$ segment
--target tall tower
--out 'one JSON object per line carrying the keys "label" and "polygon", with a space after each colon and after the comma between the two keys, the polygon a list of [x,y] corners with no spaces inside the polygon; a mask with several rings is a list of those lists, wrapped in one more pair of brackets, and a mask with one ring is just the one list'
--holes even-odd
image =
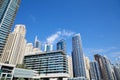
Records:
{"label": "tall tower", "polygon": [[96,62],[98,61],[91,61],[90,64],[90,73],[91,79],[89,80],[101,80],[100,72],[98,63]]}
{"label": "tall tower", "polygon": [[84,56],[82,48],[82,43],[80,34],[75,34],[72,38],[72,57],[73,61],[72,59],[73,63],[73,71],[74,77],[82,77],[86,78],[86,74],[85,65]]}
{"label": "tall tower", "polygon": [[25,53],[26,43],[25,37],[26,31],[25,26],[23,25],[16,25],[16,26],[13,32],[11,33],[10,34],[7,42],[5,46],[5,48],[3,52],[3,54],[1,58],[1,62],[5,63],[14,64],[14,65],[18,64],[22,64],[23,58]]}
{"label": "tall tower", "polygon": [[105,57],[98,54],[94,55],[96,61],[98,62],[101,75],[101,78],[104,80],[114,80],[114,78],[112,70],[112,66],[109,60],[107,60],[109,59]]}
{"label": "tall tower", "polygon": [[0,57],[2,55],[6,42],[8,38],[8,36],[11,30],[11,28],[15,19],[16,15],[20,2],[20,0],[0,0]]}
{"label": "tall tower", "polygon": [[61,39],[63,40],[60,40],[57,44],[57,50],[62,50],[66,52],[66,45],[65,40]]}
{"label": "tall tower", "polygon": [[34,48],[42,49],[41,48],[41,44],[37,37],[38,36],[35,37]]}

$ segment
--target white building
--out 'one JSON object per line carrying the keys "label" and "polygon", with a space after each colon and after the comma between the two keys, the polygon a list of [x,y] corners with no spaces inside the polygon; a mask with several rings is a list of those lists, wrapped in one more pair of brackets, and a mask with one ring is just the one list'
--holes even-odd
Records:
{"label": "white building", "polygon": [[31,53],[33,50],[33,44],[31,43],[27,43],[26,46],[25,50],[25,54]]}
{"label": "white building", "polygon": [[1,62],[5,63],[14,64],[14,65],[18,64],[22,64],[25,51],[26,42],[25,38],[26,30],[24,25],[16,25],[16,27],[15,27],[13,32],[11,33],[10,34],[8,38],[7,44],[5,46],[1,60]]}
{"label": "white building", "polygon": [[43,51],[48,52],[49,52],[53,50],[53,45],[49,43],[46,43],[45,46],[45,50]]}
{"label": "white building", "polygon": [[90,67],[90,63],[89,65],[90,61],[88,57],[85,57],[85,66],[86,70],[85,68],[86,72],[86,76],[88,80],[90,80],[90,73],[89,75]]}
{"label": "white building", "polygon": [[72,61],[72,57],[71,56],[67,56],[68,62],[68,73],[70,78],[73,78],[73,70]]}

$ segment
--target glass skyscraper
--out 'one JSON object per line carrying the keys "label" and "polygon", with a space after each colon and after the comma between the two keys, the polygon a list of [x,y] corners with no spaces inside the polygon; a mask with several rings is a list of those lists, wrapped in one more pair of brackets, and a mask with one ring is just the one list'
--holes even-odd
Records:
{"label": "glass skyscraper", "polygon": [[37,37],[38,36],[35,37],[34,48],[37,48],[41,50],[41,44]]}
{"label": "glass skyscraper", "polygon": [[72,59],[73,63],[73,71],[74,77],[85,77],[86,79],[86,74],[85,65],[84,56],[83,52],[82,47],[81,37],[80,34],[77,34],[73,36],[72,39],[72,57],[73,61]]}
{"label": "glass skyscraper", "polygon": [[90,72],[91,80],[101,80],[100,71],[99,70],[99,66],[97,62],[98,61],[91,61],[90,64]]}
{"label": "glass skyscraper", "polygon": [[66,52],[66,45],[65,40],[61,39],[63,40],[60,40],[57,44],[57,50],[62,50]]}
{"label": "glass skyscraper", "polygon": [[17,11],[20,3],[20,0],[0,0],[0,57],[2,53],[7,40],[9,34],[11,30],[11,28],[13,24]]}

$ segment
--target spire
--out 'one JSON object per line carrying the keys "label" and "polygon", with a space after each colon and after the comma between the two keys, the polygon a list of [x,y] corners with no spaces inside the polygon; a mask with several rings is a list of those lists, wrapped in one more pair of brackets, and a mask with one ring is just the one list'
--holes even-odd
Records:
{"label": "spire", "polygon": [[36,34],[35,41],[35,43],[38,39],[37,36]]}

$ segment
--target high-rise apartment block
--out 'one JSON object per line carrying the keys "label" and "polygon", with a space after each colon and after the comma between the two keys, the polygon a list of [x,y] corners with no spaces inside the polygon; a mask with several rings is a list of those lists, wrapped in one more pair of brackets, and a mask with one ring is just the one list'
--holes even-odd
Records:
{"label": "high-rise apartment block", "polygon": [[96,61],[98,62],[100,71],[101,79],[106,80],[114,80],[113,72],[112,71],[112,67],[110,62],[108,58],[105,57],[98,54],[97,54],[95,55],[94,56]]}
{"label": "high-rise apartment block", "polygon": [[20,3],[20,0],[0,0],[0,57],[2,55],[6,42],[8,38],[9,34],[11,30],[11,28],[13,24],[14,20],[16,16],[17,11]]}
{"label": "high-rise apartment block", "polygon": [[5,63],[14,64],[14,65],[18,64],[22,64],[25,51],[26,42],[25,38],[26,30],[24,25],[16,25],[16,27],[15,27],[13,32],[11,33],[10,34],[7,42],[5,46],[5,48],[3,52],[2,59],[1,57],[1,62]]}
{"label": "high-rise apartment block", "polygon": [[86,78],[86,74],[85,65],[84,56],[82,48],[82,43],[80,34],[75,34],[72,38],[72,55],[73,67],[73,71],[74,77],[82,77]]}
{"label": "high-rise apartment block", "polygon": [[98,63],[96,62],[98,61],[91,61],[90,64],[90,80],[101,80],[100,72]]}
{"label": "high-rise apartment block", "polygon": [[120,67],[116,65],[114,65],[113,68],[116,78],[116,80],[120,80]]}

